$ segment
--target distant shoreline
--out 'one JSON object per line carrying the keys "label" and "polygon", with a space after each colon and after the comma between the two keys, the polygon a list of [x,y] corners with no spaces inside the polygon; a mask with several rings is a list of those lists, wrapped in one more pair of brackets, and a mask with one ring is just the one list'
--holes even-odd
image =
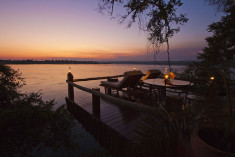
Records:
{"label": "distant shoreline", "polygon": [[[64,60],[45,60],[41,61],[33,60],[0,60],[0,63],[5,64],[128,64],[145,65],[168,65],[168,61],[82,61]],[[194,61],[171,61],[171,65],[186,65],[191,63]]]}
{"label": "distant shoreline", "polygon": [[[97,63],[106,64],[129,64],[144,65],[168,65],[168,61],[109,61],[101,62],[101,61]],[[171,65],[186,65],[191,63],[195,61],[171,61]]]}
{"label": "distant shoreline", "polygon": [[99,64],[98,62],[92,61],[77,61],[61,60],[45,60],[41,61],[33,60],[0,60],[0,63],[5,64]]}

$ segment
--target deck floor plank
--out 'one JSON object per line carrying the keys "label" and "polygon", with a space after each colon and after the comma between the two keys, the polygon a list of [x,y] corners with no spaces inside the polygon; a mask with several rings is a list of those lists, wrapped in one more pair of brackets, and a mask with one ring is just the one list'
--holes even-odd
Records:
{"label": "deck floor plank", "polygon": [[[123,136],[130,140],[132,140],[135,134],[135,130],[137,129],[137,125],[136,125],[138,121],[142,120],[143,116],[143,114],[129,109],[125,107],[121,107],[114,105],[111,103],[102,99],[101,98],[100,105],[100,120],[104,123],[112,128],[117,132]],[[92,102],[88,99],[91,99],[91,97],[87,96],[86,95],[83,99],[79,98],[79,106],[86,110],[88,112],[92,115]]]}
{"label": "deck floor plank", "polygon": [[122,116],[121,118],[119,114],[116,115],[116,116],[112,118],[111,116],[109,119],[103,119],[103,121],[112,127],[112,125],[118,122],[122,121]]}
{"label": "deck floor plank", "polygon": [[101,109],[101,113],[105,114],[103,115],[116,112],[120,113],[120,112],[118,108],[108,107],[110,108],[107,107],[105,108],[101,108],[100,111]]}

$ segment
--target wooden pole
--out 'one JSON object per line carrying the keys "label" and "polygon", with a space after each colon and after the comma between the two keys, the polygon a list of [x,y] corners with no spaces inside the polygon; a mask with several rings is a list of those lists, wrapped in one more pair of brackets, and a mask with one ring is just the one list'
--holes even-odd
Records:
{"label": "wooden pole", "polygon": [[[70,84],[68,84],[68,96],[70,100],[74,101],[74,87]],[[73,82],[73,76],[71,72],[70,71],[67,75],[67,80],[71,82]]]}
{"label": "wooden pole", "polygon": [[[99,118],[100,118],[100,97],[96,95],[92,94],[92,103],[93,107],[92,105],[93,109],[92,112],[93,110],[93,115],[94,115]],[[92,90],[96,90],[96,91],[100,92],[100,88],[92,88]]]}

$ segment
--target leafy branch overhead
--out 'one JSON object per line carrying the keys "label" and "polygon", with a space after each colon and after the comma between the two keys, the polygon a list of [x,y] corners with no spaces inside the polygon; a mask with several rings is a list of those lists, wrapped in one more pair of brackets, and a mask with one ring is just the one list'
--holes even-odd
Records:
{"label": "leafy branch overhead", "polygon": [[235,5],[235,0],[204,0],[208,2],[208,4],[216,7],[217,11],[226,12],[226,10],[228,10],[231,6]]}
{"label": "leafy branch overhead", "polygon": [[[172,37],[176,33],[180,30],[179,25],[182,25],[187,22],[188,19],[186,18],[185,14],[181,14],[177,15],[176,11],[178,7],[183,6],[181,0],[168,0],[170,1],[162,0],[125,0],[127,1],[121,0],[100,0],[99,6],[100,12],[106,11],[113,16],[114,12],[118,12],[119,7],[126,9],[123,15],[118,15],[121,24],[122,23],[128,20],[128,27],[130,27],[134,22],[138,22],[139,28],[144,31],[147,31],[149,34],[148,40],[158,49],[164,42],[168,43],[168,39]],[[117,10],[114,10],[116,6]]]}

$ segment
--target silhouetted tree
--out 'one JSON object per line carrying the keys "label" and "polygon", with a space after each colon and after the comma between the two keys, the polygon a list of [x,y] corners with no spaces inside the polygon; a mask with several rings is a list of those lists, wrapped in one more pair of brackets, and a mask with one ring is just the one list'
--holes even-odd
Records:
{"label": "silhouetted tree", "polygon": [[218,12],[219,11],[226,12],[226,10],[228,10],[231,6],[235,5],[235,0],[204,0],[207,1],[209,5],[215,6]]}
{"label": "silhouetted tree", "polygon": [[10,68],[9,66],[4,66],[4,65],[0,63],[0,107],[8,105],[12,103],[20,94],[18,90],[19,88],[25,84],[25,82],[24,82],[20,72]]}
{"label": "silhouetted tree", "polygon": [[162,0],[125,0],[127,1],[119,0],[100,0],[99,7],[101,11],[107,10],[113,16],[114,8],[116,6],[120,6],[126,10],[126,11],[123,15],[119,15],[118,17],[121,23],[128,20],[128,27],[130,27],[133,23],[137,21],[140,29],[148,32],[148,39],[151,44],[155,46],[157,52],[162,44],[165,43],[167,44],[168,62],[171,70],[170,62],[169,47],[169,39],[176,33],[180,31],[179,25],[183,25],[188,20],[183,13],[178,15],[177,16],[176,11],[178,7],[183,6],[181,0],[168,0],[170,1]]}
{"label": "silhouetted tree", "polygon": [[235,6],[231,7],[225,11],[226,15],[226,16],[222,17],[221,21],[212,24],[208,26],[208,31],[213,33],[213,35],[209,37],[205,38],[208,44],[208,46],[204,48],[202,53],[199,53],[197,57],[199,60],[199,62],[193,62],[195,63],[189,65],[185,72],[185,74],[189,74],[190,72],[193,76],[202,78],[200,77],[208,78],[213,75],[217,77],[218,78],[224,78],[222,77],[230,78],[230,77],[232,73],[232,68],[235,68],[234,62],[235,48]]}
{"label": "silhouetted tree", "polygon": [[[224,119],[215,117],[210,123],[216,123],[218,128],[222,129],[225,134],[223,139],[219,139],[224,142],[228,151],[234,147],[231,140],[234,135],[234,124],[235,120],[232,116],[232,98],[231,75],[235,73],[233,71],[235,68],[235,10],[235,6],[232,4],[228,9],[224,10],[225,15],[219,22],[213,23],[208,27],[208,31],[214,34],[206,39],[208,46],[203,49],[203,52],[198,54],[199,62],[195,62],[189,65],[184,72],[185,77],[190,75],[194,78],[203,78],[208,80],[210,76],[215,76],[215,85],[213,92],[215,92],[213,105],[209,107],[206,111],[212,111],[218,115],[222,113],[224,108],[226,108],[227,115]],[[226,96],[226,101],[220,102],[219,96]],[[203,113],[207,116],[211,114]]]}

